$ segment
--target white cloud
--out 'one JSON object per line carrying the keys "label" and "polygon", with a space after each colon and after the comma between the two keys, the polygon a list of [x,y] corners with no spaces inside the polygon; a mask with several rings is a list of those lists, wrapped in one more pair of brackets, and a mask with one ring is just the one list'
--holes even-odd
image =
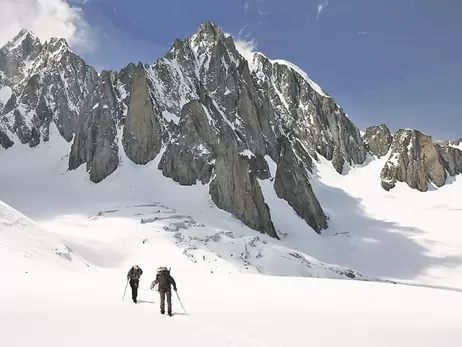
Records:
{"label": "white cloud", "polygon": [[244,31],[247,27],[247,25],[245,25],[239,32],[237,36],[238,38],[241,37]]}
{"label": "white cloud", "polygon": [[316,20],[318,20],[324,8],[328,6],[328,0],[325,0],[324,2],[318,5],[317,9],[317,13]]}
{"label": "white cloud", "polygon": [[262,16],[265,16],[270,14],[271,13],[267,11],[263,11],[260,9],[258,9],[258,14]]}
{"label": "white cloud", "polygon": [[25,28],[33,32],[43,41],[55,36],[60,37],[64,37],[72,48],[76,50],[81,54],[89,52],[93,49],[93,40],[90,28],[83,18],[83,13],[81,9],[77,7],[72,7],[69,3],[64,0],[0,0],[0,47],[12,39],[21,29]]}
{"label": "white cloud", "polygon": [[239,38],[235,40],[235,44],[236,48],[238,51],[249,63],[253,61],[253,54],[256,52],[257,44],[254,40],[249,41],[243,40]]}
{"label": "white cloud", "polygon": [[[251,6],[258,6],[257,2],[263,5],[264,5],[265,1],[266,0],[246,0],[244,4],[244,12],[247,13],[249,12]],[[270,14],[271,14],[271,12],[262,10],[261,8],[257,8],[256,11],[260,16],[266,16]]]}

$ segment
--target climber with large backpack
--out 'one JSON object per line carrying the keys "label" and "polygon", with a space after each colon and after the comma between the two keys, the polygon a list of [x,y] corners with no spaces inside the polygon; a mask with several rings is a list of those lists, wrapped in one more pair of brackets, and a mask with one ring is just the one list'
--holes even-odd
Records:
{"label": "climber with large backpack", "polygon": [[150,289],[152,290],[157,284],[160,297],[160,310],[161,314],[165,314],[165,299],[167,299],[167,305],[168,315],[172,317],[172,296],[171,285],[176,293],[177,289],[176,282],[170,274],[170,271],[165,267],[159,267],[157,270],[157,274],[155,279],[152,283]]}

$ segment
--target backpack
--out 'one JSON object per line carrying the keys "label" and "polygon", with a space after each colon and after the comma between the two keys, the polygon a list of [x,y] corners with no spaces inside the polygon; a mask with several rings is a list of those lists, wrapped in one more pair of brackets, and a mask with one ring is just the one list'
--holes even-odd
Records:
{"label": "backpack", "polygon": [[156,278],[158,281],[158,286],[159,290],[166,291],[172,290],[171,289],[171,285],[173,284],[173,280],[170,274],[169,270],[163,270],[157,274]]}
{"label": "backpack", "polygon": [[129,270],[128,277],[132,280],[139,280],[143,272],[141,268],[136,269],[133,267]]}

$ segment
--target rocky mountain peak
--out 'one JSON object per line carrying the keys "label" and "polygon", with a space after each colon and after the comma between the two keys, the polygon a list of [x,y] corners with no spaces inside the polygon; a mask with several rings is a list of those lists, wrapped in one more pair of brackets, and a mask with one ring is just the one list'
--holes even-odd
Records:
{"label": "rocky mountain peak", "polygon": [[62,38],[53,37],[44,43],[43,49],[46,50],[51,53],[58,53],[63,52],[70,51],[70,48],[66,40]]}
{"label": "rocky mountain peak", "polygon": [[15,85],[27,75],[30,65],[37,57],[42,49],[42,46],[40,41],[33,32],[23,29],[10,41],[0,48],[0,75],[3,75],[3,80],[0,76],[0,83],[11,86]]}
{"label": "rocky mountain peak", "polygon": [[95,70],[87,65],[81,58],[72,53],[65,39],[59,38],[51,38],[42,45],[37,37],[29,31],[23,29],[17,36],[0,50],[0,73],[5,77],[0,89],[1,98],[0,103],[0,134],[3,147],[12,146],[14,136],[22,143],[27,143],[32,147],[43,141],[48,141],[49,126],[52,122],[56,125],[61,134],[67,141],[71,141],[76,127],[81,104],[85,95],[93,89],[93,84],[97,78],[97,74]]}
{"label": "rocky mountain peak", "polygon": [[72,52],[66,40],[61,38],[52,37],[47,41],[43,44],[42,49],[40,53],[30,66],[30,70],[29,73],[34,74],[42,71],[45,69],[66,69],[71,65],[78,64],[84,61]]}
{"label": "rocky mountain peak", "polygon": [[217,25],[209,21],[200,24],[197,31],[193,36],[192,39],[193,42],[206,42],[210,43],[225,39],[224,31]]}
{"label": "rocky mountain peak", "polygon": [[30,31],[26,28],[22,28],[17,35],[13,37],[13,38],[10,42],[20,41],[22,37],[27,36],[25,35],[32,34],[34,36],[36,35],[31,31]]}
{"label": "rocky mountain peak", "polygon": [[210,22],[206,22],[200,25],[196,33],[189,39],[184,40],[189,43],[189,47],[192,51],[192,54],[203,76],[209,75],[206,70],[210,69],[213,74],[219,73],[218,68],[222,69],[234,63],[236,69],[238,65],[241,57],[237,50],[233,39],[231,36],[227,36],[221,28]]}
{"label": "rocky mountain peak", "polygon": [[31,31],[27,29],[22,29],[14,38],[5,44],[2,48],[6,49],[7,50],[13,50],[21,46],[23,47],[27,47],[29,45],[33,45],[37,43],[40,43],[40,41],[36,35]]}

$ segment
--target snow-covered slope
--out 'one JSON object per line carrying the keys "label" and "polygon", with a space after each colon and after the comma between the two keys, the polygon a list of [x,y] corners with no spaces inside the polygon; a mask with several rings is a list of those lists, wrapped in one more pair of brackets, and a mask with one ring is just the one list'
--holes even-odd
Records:
{"label": "snow-covered slope", "polygon": [[458,232],[458,226],[462,221],[462,203],[458,197],[462,194],[462,176],[448,177],[445,186],[438,188],[432,184],[426,193],[412,190],[404,183],[398,182],[394,190],[384,191],[379,183],[374,178],[382,169],[387,157],[379,159],[369,158],[364,165],[352,168],[343,176],[336,175],[325,163],[317,166],[313,187],[327,213],[331,214],[331,229],[324,234],[325,239],[329,240],[345,251],[335,255],[337,263],[349,266],[369,274],[396,279],[401,282],[409,282],[429,285],[462,289],[462,234]]}
{"label": "snow-covered slope", "polygon": [[[245,268],[241,262],[215,256],[239,248],[240,238],[208,240],[216,253],[210,252],[199,241],[197,250],[175,244],[178,235],[188,234],[193,230],[164,231],[184,226],[188,222],[171,219],[150,223],[148,218],[172,212],[164,205],[133,203],[155,196],[161,201],[170,203],[179,191],[164,178],[165,190],[143,190],[149,177],[153,179],[153,168],[146,168],[144,175],[132,176],[132,185],[119,176],[110,184],[97,185],[81,180],[82,175],[65,173],[50,178],[42,175],[47,170],[55,169],[57,164],[47,160],[55,149],[38,146],[26,160],[35,156],[41,188],[25,181],[23,188],[30,191],[30,196],[18,194],[18,186],[8,191],[6,185],[1,186],[3,196],[33,214],[47,231],[56,233],[91,265],[87,272],[57,272],[52,262],[61,262],[60,257],[51,257],[50,262],[38,270],[26,273],[18,260],[8,262],[9,269],[14,271],[0,287],[0,318],[2,322],[2,342],[13,346],[46,345],[52,347],[62,346],[64,340],[69,347],[96,344],[107,344],[115,347],[154,341],[171,346],[298,346],[303,345],[367,347],[404,346],[408,347],[459,346],[461,338],[462,296],[460,292],[390,284],[328,279],[279,277],[277,272],[265,275],[240,273]],[[369,249],[370,268],[381,263],[391,271],[414,268],[407,261],[387,262],[375,247],[382,236],[376,226],[384,223],[363,214],[357,218],[372,218],[366,230],[359,230],[354,220],[344,228],[356,242],[364,239],[363,244],[341,246],[352,251]],[[194,219],[243,232],[237,223],[215,208],[210,211],[202,204],[205,194],[190,190],[190,195],[176,196],[179,213],[192,211]],[[148,289],[159,265],[171,266],[181,301],[173,294],[173,317],[159,315],[159,294]],[[137,306],[130,301],[130,288],[125,292],[127,270],[134,264],[139,264],[144,271],[141,280]],[[326,203],[333,208],[333,202],[343,205],[346,213],[356,206],[339,200],[338,188],[324,186]],[[333,172],[325,171],[325,180],[314,188],[322,191],[322,184],[343,185],[366,198],[368,194],[347,182],[330,181],[334,176]],[[391,256],[399,253],[398,243],[385,243]],[[55,189],[45,202],[38,196],[54,185]],[[297,235],[297,224],[293,224],[285,244]],[[279,269],[280,259],[276,255],[274,264],[267,264],[266,269]],[[387,199],[374,199],[372,192],[368,202],[376,201],[375,209]],[[398,228],[381,233],[396,233],[399,242],[403,230]],[[376,243],[366,240],[367,230],[378,238]],[[202,238],[201,227],[197,226],[193,237]],[[285,214],[286,226],[296,221]],[[356,179],[360,180],[363,168],[358,168]],[[188,251],[196,255],[195,263],[188,255]],[[315,248],[320,249],[320,236],[316,236],[318,242]],[[86,211],[96,210],[100,212],[89,215]],[[21,179],[21,169],[14,173]],[[120,176],[131,173],[120,170]],[[306,240],[299,240],[297,245],[301,246]],[[403,244],[407,250],[412,251],[408,244]],[[445,277],[453,269],[446,269]],[[6,159],[3,151],[0,161]],[[326,165],[322,170],[333,169]],[[358,252],[358,260],[364,255]],[[283,267],[291,269],[287,262]]]}
{"label": "snow-covered slope", "polygon": [[[116,211],[103,211],[92,216],[76,214],[50,217],[40,223],[58,234],[91,264],[90,271],[59,273],[48,267],[29,273],[15,271],[14,281],[5,281],[0,288],[0,319],[2,323],[2,341],[8,345],[21,346],[35,345],[61,346],[64,340],[69,347],[93,344],[106,344],[117,347],[135,343],[144,344],[148,341],[175,346],[298,346],[303,345],[368,347],[403,346],[409,347],[458,346],[462,335],[459,322],[462,318],[462,296],[460,292],[367,282],[270,276],[235,272],[237,264],[219,259],[199,248],[198,253],[206,258],[193,262],[174,245],[175,233],[162,232],[161,228],[140,223],[134,214],[157,210],[165,213],[166,207],[158,205],[121,207]],[[181,301],[173,294],[173,317],[161,316],[159,312],[159,294],[148,288],[159,265],[171,266]],[[130,288],[126,289],[126,273],[132,264],[139,264],[144,272],[141,278],[137,305],[132,304]],[[218,242],[223,251],[229,251],[230,243]],[[12,261],[10,267],[17,270],[20,266]]]}
{"label": "snow-covered slope", "polygon": [[38,266],[43,266],[46,264],[52,266],[59,266],[65,269],[72,269],[81,270],[89,266],[76,254],[66,245],[54,235],[49,233],[41,228],[33,221],[8,205],[0,201],[0,268],[2,272],[14,273],[23,270],[31,271]]}
{"label": "snow-covered slope", "polygon": [[[454,192],[462,190],[461,180],[453,179],[450,185],[424,193],[412,191],[398,183],[395,190],[386,193],[374,177],[387,159],[370,159],[363,166],[351,168],[346,176],[339,175],[326,160],[316,163],[310,181],[330,219],[330,228],[320,235],[311,232],[305,222],[295,214],[287,202],[277,197],[270,180],[259,181],[282,240],[257,234],[226,212],[217,208],[211,203],[207,185],[182,186],[163,176],[157,166],[160,155],[151,163],[140,167],[121,154],[120,166],[114,175],[97,184],[91,182],[82,169],[67,171],[67,157],[70,145],[60,135],[56,127],[50,126],[50,143],[42,143],[33,148],[23,144],[0,152],[0,192],[2,200],[36,220],[42,229],[32,238],[16,238],[16,244],[31,251],[43,250],[45,262],[26,260],[10,249],[2,250],[0,262],[11,280],[0,286],[0,319],[2,323],[2,342],[16,346],[42,345],[62,346],[64,340],[69,347],[99,343],[115,346],[151,341],[172,346],[295,346],[304,345],[373,347],[390,346],[432,347],[438,344],[451,347],[459,345],[462,304],[462,273],[459,253],[462,237],[452,229],[460,223],[460,204]],[[159,265],[171,266],[186,313],[175,295],[173,301],[175,315],[171,318],[159,315],[159,294],[148,289]],[[131,303],[129,287],[122,302],[127,270],[137,263],[145,270],[140,284],[139,305]],[[452,291],[391,284],[344,280],[359,273],[348,269],[362,270],[368,280],[381,277],[433,287],[451,287]],[[59,265],[69,261],[58,256],[51,250],[64,244],[85,260],[77,270]],[[35,242],[37,235],[51,242]],[[274,163],[269,172],[274,177]]]}
{"label": "snow-covered slope", "polygon": [[149,343],[174,347],[191,346],[220,347],[224,346],[259,347],[301,346],[346,347],[432,347],[437,346],[458,347],[462,336],[460,322],[462,318],[462,297],[460,293],[439,290],[350,281],[268,277],[252,275],[234,275],[200,274],[183,271],[173,265],[171,272],[178,284],[178,292],[186,314],[174,293],[172,298],[174,317],[161,316],[159,312],[159,294],[148,290],[159,260],[153,255],[142,262],[144,273],[141,280],[138,306],[131,303],[129,287],[122,302],[127,268],[120,268],[119,274],[106,272],[95,275],[55,276],[49,273],[38,276],[25,275],[13,282],[8,281],[0,287],[0,319],[2,323],[2,341],[4,345],[22,347],[31,345],[57,347],[65,344],[70,347],[101,345],[119,347],[136,344],[141,346]]}
{"label": "snow-covered slope", "polygon": [[[214,206],[208,193],[207,184],[184,187],[164,177],[157,167],[157,160],[141,168],[125,157],[121,157],[121,166],[116,174],[98,184],[93,183],[86,179],[81,170],[67,172],[65,162],[69,145],[59,134],[57,129],[52,126],[50,134],[52,144],[42,144],[32,149],[27,146],[16,146],[0,153],[0,163],[7,168],[0,173],[0,182],[23,182],[19,184],[6,185],[0,184],[2,198],[13,206],[20,206],[21,210],[42,224],[46,230],[55,232],[78,253],[84,256],[90,252],[90,257],[98,257],[98,250],[88,250],[88,242],[95,242],[98,247],[111,248],[110,243],[101,240],[101,230],[109,230],[111,237],[118,238],[118,229],[122,227],[133,232],[137,230],[140,234],[135,241],[128,241],[122,236],[120,243],[127,244],[145,239],[153,243],[163,242],[173,245],[176,252],[193,264],[204,264],[209,271],[220,272],[237,271],[277,275],[319,277],[370,280],[382,280],[373,276],[366,276],[352,269],[324,262],[301,251],[297,244],[298,237],[305,241],[305,234],[310,235],[307,225],[291,211],[290,206],[272,193],[265,192],[270,206],[287,217],[278,220],[277,226],[296,239],[281,243],[266,235],[257,234],[228,213]],[[91,230],[91,241],[81,239],[86,230]],[[78,232],[69,237],[69,225]],[[32,175],[26,168],[31,166],[35,168]],[[312,241],[319,243],[313,234]]]}
{"label": "snow-covered slope", "polygon": [[[7,262],[12,275],[0,287],[0,319],[2,323],[2,342],[13,346],[46,345],[52,347],[66,343],[69,347],[96,344],[107,344],[115,347],[154,341],[171,346],[298,346],[302,345],[367,347],[404,346],[408,347],[459,346],[461,338],[462,300],[461,287],[451,291],[393,284],[344,280],[294,277],[311,275],[334,277],[314,259],[311,269],[300,265],[303,261],[283,258],[288,244],[300,254],[308,250],[313,257],[337,259],[367,268],[370,272],[423,281],[430,286],[456,285],[460,272],[456,266],[445,264],[444,255],[449,255],[458,247],[457,234],[431,225],[430,220],[445,217],[448,223],[455,223],[458,213],[449,209],[459,206],[456,197],[450,199],[438,190],[429,192],[436,204],[447,204],[431,212],[414,235],[410,235],[417,219],[410,214],[430,206],[423,198],[414,206],[405,206],[416,197],[409,193],[406,204],[397,205],[392,192],[386,193],[367,179],[373,170],[379,170],[382,163],[375,161],[351,170],[342,182],[328,163],[318,165],[313,187],[329,210],[338,211],[332,219],[332,235],[304,233],[302,229],[307,226],[285,207],[283,201],[270,200],[270,208],[279,211],[274,222],[288,232],[280,242],[262,235],[256,248],[249,248],[252,255],[261,250],[262,258],[249,257],[265,270],[259,275],[239,257],[230,256],[243,251],[246,239],[255,238],[255,233],[247,229],[229,215],[208,204],[207,190],[201,187],[180,187],[158,173],[155,165],[138,168],[124,157],[116,176],[99,184],[90,183],[80,172],[66,172],[65,159],[56,160],[69,146],[54,129],[50,134],[57,139],[54,146],[40,145],[31,150],[26,146],[0,152],[0,165],[9,170],[0,170],[0,182],[22,182],[14,185],[0,184],[2,198],[34,217],[43,230],[54,234],[83,258],[91,266],[84,271],[55,271],[61,258],[49,252],[48,263],[27,273],[23,270],[31,265],[16,261]],[[171,266],[181,301],[173,294],[173,317],[159,315],[159,293],[148,290],[157,266]],[[125,293],[127,270],[136,263],[143,268],[137,306],[131,302],[130,286]],[[25,163],[35,166],[33,174],[25,170]],[[153,221],[154,217],[169,217]],[[12,159],[22,157],[24,162]]]}

